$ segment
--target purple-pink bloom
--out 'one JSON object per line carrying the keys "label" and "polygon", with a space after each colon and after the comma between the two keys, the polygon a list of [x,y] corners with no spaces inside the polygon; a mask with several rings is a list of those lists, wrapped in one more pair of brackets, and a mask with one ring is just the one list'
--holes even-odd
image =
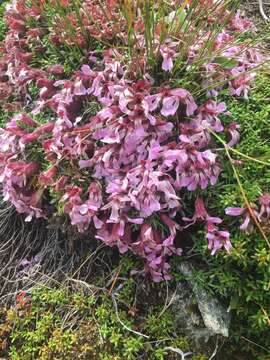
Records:
{"label": "purple-pink bloom", "polygon": [[225,213],[228,215],[233,216],[240,216],[244,214],[245,210],[245,208],[237,207],[229,207],[225,209]]}
{"label": "purple-pink bloom", "polygon": [[226,131],[230,134],[231,138],[229,142],[228,141],[228,146],[232,147],[236,145],[239,141],[240,139],[240,135],[238,131],[238,129],[241,127],[234,122],[230,124],[229,125],[226,129]]}
{"label": "purple-pink bloom", "polygon": [[211,255],[213,255],[223,247],[225,248],[228,253],[229,253],[232,247],[230,240],[230,233],[227,231],[220,231],[216,229],[212,231],[207,233],[206,238],[207,236],[208,242],[208,247],[210,251],[211,249]]}
{"label": "purple-pink bloom", "polygon": [[206,209],[204,204],[203,199],[198,197],[195,202],[195,212],[192,218],[183,217],[183,219],[185,222],[189,222],[190,223],[184,227],[186,228],[194,224],[199,220],[204,222],[213,224],[214,225],[219,224],[223,221],[218,217],[213,217],[209,215]]}
{"label": "purple-pink bloom", "polygon": [[[225,209],[225,213],[230,216],[240,216],[243,218],[243,222],[240,227],[241,230],[247,233],[248,233],[252,230],[253,226],[251,221],[252,219],[252,215],[251,217],[250,210],[246,207],[242,208],[236,207],[237,208],[230,207]],[[258,219],[258,212],[254,209],[252,209],[253,213],[253,215],[257,217]]]}
{"label": "purple-pink bloom", "polygon": [[171,96],[169,97],[165,97],[163,100],[163,105],[161,110],[161,114],[166,117],[170,116],[175,115],[176,112],[179,106],[179,98],[176,96]]}
{"label": "purple-pink bloom", "polygon": [[248,30],[252,27],[252,22],[244,16],[241,12],[241,10],[238,10],[235,15],[230,21],[230,27],[232,30],[236,30],[240,32],[244,32]]}
{"label": "purple-pink bloom", "polygon": [[176,43],[178,42],[174,42],[170,39],[166,39],[165,43],[160,46],[160,52],[161,54],[163,59],[162,64],[162,69],[165,71],[171,71],[173,68],[173,60],[177,55],[176,48],[178,44]]}
{"label": "purple-pink bloom", "polygon": [[260,210],[258,216],[258,220],[261,221],[269,221],[270,219],[270,194],[268,193],[263,193],[259,198]]}

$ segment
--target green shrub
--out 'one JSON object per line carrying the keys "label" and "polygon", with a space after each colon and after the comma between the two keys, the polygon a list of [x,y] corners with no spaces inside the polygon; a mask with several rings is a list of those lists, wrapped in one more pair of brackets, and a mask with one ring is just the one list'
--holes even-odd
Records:
{"label": "green shrub", "polygon": [[[166,311],[162,317],[158,317],[163,306],[156,301],[156,305],[142,309],[136,309],[132,311],[132,307],[126,305],[126,301],[135,296],[135,292],[127,294],[125,287],[130,287],[130,279],[119,292],[121,300],[117,298],[118,306],[117,313],[108,293],[94,297],[93,295],[80,291],[73,291],[65,287],[57,288],[38,287],[30,293],[22,293],[17,296],[17,305],[8,309],[1,309],[0,336],[0,357],[4,359],[21,360],[40,359],[44,360],[51,359],[60,359],[129,360],[141,358],[145,359],[170,360],[177,359],[177,355],[164,349],[166,346],[179,347],[184,351],[190,351],[190,345],[187,338],[173,335],[174,330],[172,313]],[[128,328],[144,333],[148,338],[136,334],[126,329]],[[194,355],[193,359],[207,359],[202,355]]]}

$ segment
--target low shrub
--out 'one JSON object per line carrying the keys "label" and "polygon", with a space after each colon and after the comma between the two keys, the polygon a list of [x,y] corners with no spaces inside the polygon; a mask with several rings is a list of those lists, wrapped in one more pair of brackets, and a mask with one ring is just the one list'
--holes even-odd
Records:
{"label": "low shrub", "polygon": [[[68,289],[67,287],[54,288],[38,287],[31,293],[20,292],[17,296],[17,305],[7,310],[1,309],[0,338],[0,356],[14,360],[43,359],[79,359],[108,360],[137,359],[170,360],[177,359],[178,355],[168,348],[178,348],[185,352],[190,352],[190,345],[186,337],[174,335],[173,318],[171,312],[165,312],[162,317],[158,317],[162,309],[162,305],[156,297],[154,308],[143,308],[137,309],[128,303],[135,294],[135,291],[126,290],[132,285],[135,289],[136,285],[132,280],[128,280],[120,291],[117,311],[112,305],[109,295],[94,295],[88,292]],[[193,351],[192,360],[205,360],[206,356]],[[132,331],[142,331],[144,336],[138,335]]]}
{"label": "low shrub", "polygon": [[[231,94],[247,96],[254,71],[265,59],[255,48],[253,39],[246,41],[241,34],[249,30],[253,24],[234,9],[233,3],[188,1],[157,4],[151,1],[134,3],[126,2],[120,5],[112,0],[104,10],[99,2],[68,2],[68,8],[60,1],[25,2],[21,0],[14,3],[5,16],[9,31],[3,44],[4,54],[2,60],[2,97],[5,109],[14,110],[23,107],[24,112],[16,113],[1,131],[1,178],[4,199],[12,203],[18,212],[26,214],[26,221],[62,214],[82,233],[91,226],[96,229],[96,237],[110,246],[117,246],[122,254],[129,250],[144,259],[146,271],[150,273],[154,281],[170,278],[167,258],[173,254],[181,255],[184,247],[174,241],[178,233],[199,221],[205,225],[209,249],[213,255],[222,248],[231,249],[230,234],[221,224],[222,220],[206,210],[203,198],[205,189],[216,184],[222,170],[222,156],[216,150],[220,136],[224,135],[222,143],[229,155],[240,137],[236,122],[223,124],[220,117],[228,115],[225,103],[215,98],[226,84]],[[63,46],[82,50],[81,65],[68,80],[64,79],[65,69],[61,64],[55,64],[45,69],[31,66],[38,60],[37,52],[45,56],[49,42],[48,50],[51,55],[56,45]],[[92,50],[87,37],[106,48],[101,52]],[[188,219],[187,211],[195,201],[195,215]],[[268,214],[262,217],[254,222],[268,221]],[[112,48],[106,47],[103,41],[111,41]],[[206,5],[208,16],[202,16]],[[110,21],[102,28],[105,18]],[[91,13],[90,19],[86,18],[86,13]]]}

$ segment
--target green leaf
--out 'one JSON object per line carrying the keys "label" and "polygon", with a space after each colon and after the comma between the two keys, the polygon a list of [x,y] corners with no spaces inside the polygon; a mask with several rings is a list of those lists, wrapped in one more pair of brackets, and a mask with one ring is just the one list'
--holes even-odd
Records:
{"label": "green leaf", "polygon": [[238,61],[236,59],[228,58],[220,56],[220,57],[215,58],[213,62],[219,64],[222,68],[227,69],[231,69],[237,66],[238,65]]}

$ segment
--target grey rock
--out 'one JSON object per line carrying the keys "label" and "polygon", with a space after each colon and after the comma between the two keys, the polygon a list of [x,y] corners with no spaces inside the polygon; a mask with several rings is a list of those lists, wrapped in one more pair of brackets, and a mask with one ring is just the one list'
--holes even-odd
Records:
{"label": "grey rock", "polygon": [[187,281],[179,284],[176,293],[175,305],[181,313],[180,319],[178,316],[179,323],[186,324],[186,326],[193,334],[195,338],[199,338],[204,337],[206,342],[208,337],[218,334],[228,338],[229,332],[230,318],[230,314],[222,305],[219,300],[210,294],[204,289],[199,286],[196,282],[193,275],[194,269],[192,265],[188,262],[184,262],[179,265],[179,270]]}

